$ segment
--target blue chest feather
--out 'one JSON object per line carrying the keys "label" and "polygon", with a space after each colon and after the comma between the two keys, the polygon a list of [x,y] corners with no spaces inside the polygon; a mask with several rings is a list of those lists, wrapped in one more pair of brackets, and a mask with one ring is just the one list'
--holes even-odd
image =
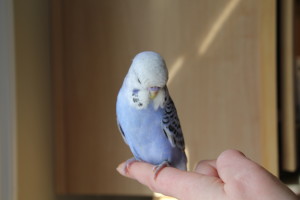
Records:
{"label": "blue chest feather", "polygon": [[147,108],[143,109],[137,109],[131,105],[130,106],[128,100],[122,91],[120,91],[117,101],[117,114],[118,122],[124,135],[124,139],[129,146],[133,154],[136,159],[148,162],[157,165],[164,161],[168,161],[172,166],[184,169],[186,161],[185,153],[180,149],[176,147],[172,146],[167,136],[164,131],[162,126],[162,122],[165,110],[159,107],[156,111],[154,108],[153,103],[151,100]]}

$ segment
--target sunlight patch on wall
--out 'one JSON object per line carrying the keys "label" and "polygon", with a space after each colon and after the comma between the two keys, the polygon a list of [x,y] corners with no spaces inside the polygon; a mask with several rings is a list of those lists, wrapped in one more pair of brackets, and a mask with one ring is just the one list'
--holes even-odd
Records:
{"label": "sunlight patch on wall", "polygon": [[177,74],[180,70],[182,67],[185,60],[184,56],[179,56],[171,66],[169,72],[169,83],[170,85],[172,81]]}
{"label": "sunlight patch on wall", "polygon": [[201,55],[205,54],[207,50],[224,24],[230,15],[234,10],[237,6],[240,1],[241,0],[231,0],[226,6],[217,19],[213,24],[211,28],[200,46],[198,51],[199,55]]}

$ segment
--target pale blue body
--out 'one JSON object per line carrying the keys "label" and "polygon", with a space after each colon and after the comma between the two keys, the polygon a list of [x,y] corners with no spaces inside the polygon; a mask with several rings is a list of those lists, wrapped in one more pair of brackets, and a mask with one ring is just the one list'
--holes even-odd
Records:
{"label": "pale blue body", "polygon": [[154,165],[158,165],[165,161],[166,161],[172,166],[186,171],[186,163],[187,161],[186,156],[183,150],[177,147],[173,147],[169,141],[163,130],[162,125],[162,118],[165,110],[159,107],[157,110],[154,110],[152,102],[151,101],[146,109],[137,109],[129,104],[129,101],[125,94],[132,91],[126,91],[126,85],[125,81],[118,95],[116,109],[118,122],[121,128],[124,133],[126,142],[130,148],[133,154],[136,159],[150,163]]}

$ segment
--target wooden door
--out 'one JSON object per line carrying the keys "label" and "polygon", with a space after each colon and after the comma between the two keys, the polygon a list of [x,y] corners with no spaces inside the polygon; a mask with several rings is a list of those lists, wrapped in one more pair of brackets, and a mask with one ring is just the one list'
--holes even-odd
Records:
{"label": "wooden door", "polygon": [[216,158],[224,149],[237,148],[276,174],[277,170],[276,90],[275,57],[275,1],[243,0],[193,0],[189,1],[171,0],[112,0],[108,1],[88,0],[84,1],[76,0],[52,1],[52,36],[55,102],[56,148],[56,186],[58,193],[69,194],[106,194],[151,195],[150,191],[136,182],[120,176],[115,169],[119,163],[131,157],[131,153],[123,141],[116,125],[115,106],[116,96],[133,57],[140,51],[153,50],[163,55],[168,66],[170,77],[168,86],[178,111],[185,137],[190,170],[198,160]]}

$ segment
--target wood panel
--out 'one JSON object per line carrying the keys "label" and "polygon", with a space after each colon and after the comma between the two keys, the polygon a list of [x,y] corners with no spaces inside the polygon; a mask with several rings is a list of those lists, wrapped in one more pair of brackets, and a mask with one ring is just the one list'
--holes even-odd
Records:
{"label": "wood panel", "polygon": [[53,55],[56,104],[57,178],[57,189],[58,193],[77,194],[127,194],[142,195],[151,194],[149,190],[139,184],[119,176],[115,170],[118,163],[132,156],[117,130],[115,119],[115,103],[117,94],[132,59],[136,53],[146,50],[157,51],[163,55],[169,68],[170,78],[168,85],[178,110],[186,141],[190,169],[200,160],[216,158],[221,151],[230,148],[239,149],[251,158],[262,164],[276,173],[277,165],[276,121],[275,64],[275,2],[271,0],[262,2],[257,0],[220,0],[216,3],[208,0],[179,1],[169,0],[161,1],[117,0],[105,1],[53,0]]}
{"label": "wood panel", "polygon": [[300,2],[298,1],[294,1],[294,8],[295,6],[294,15],[294,36],[295,42],[294,40],[295,44],[294,42],[295,48],[295,56],[300,57],[300,41],[299,37],[300,33]]}
{"label": "wood panel", "polygon": [[280,76],[281,80],[281,116],[282,125],[281,132],[281,145],[282,149],[281,154],[282,155],[281,164],[282,168],[287,171],[294,172],[297,167],[297,159],[296,136],[296,120],[295,93],[295,73],[294,40],[294,9],[295,9],[293,0],[289,0],[281,3],[281,28],[280,32],[281,50]]}
{"label": "wood panel", "polygon": [[261,125],[260,136],[262,152],[261,153],[261,157],[262,159],[261,164],[265,167],[275,175],[278,175],[279,166],[278,165],[279,160],[278,147],[278,132],[277,127],[278,122],[277,115],[277,88],[276,57],[275,59],[277,46],[276,42],[276,2],[272,0],[269,0],[261,2],[259,18],[259,52],[258,50],[259,55],[260,81],[261,85],[260,90],[260,121]]}

